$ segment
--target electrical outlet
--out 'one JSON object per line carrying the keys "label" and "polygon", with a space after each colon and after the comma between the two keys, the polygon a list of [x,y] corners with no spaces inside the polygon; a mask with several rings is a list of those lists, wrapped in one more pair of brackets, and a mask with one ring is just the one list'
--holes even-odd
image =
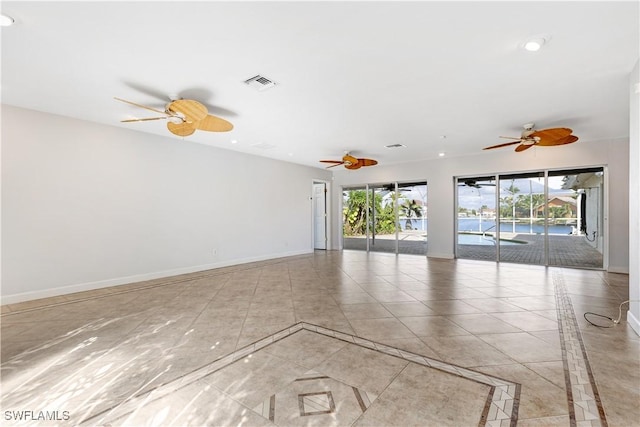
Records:
{"label": "electrical outlet", "polygon": [[218,253],[216,248],[212,249],[212,254],[214,257],[218,257],[217,256]]}

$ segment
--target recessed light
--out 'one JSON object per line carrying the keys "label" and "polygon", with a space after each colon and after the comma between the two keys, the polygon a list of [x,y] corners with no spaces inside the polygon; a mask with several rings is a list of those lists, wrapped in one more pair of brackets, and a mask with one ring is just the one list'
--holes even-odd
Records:
{"label": "recessed light", "polygon": [[446,153],[444,152],[439,152],[438,155],[440,157],[444,157]]}
{"label": "recessed light", "polygon": [[16,22],[15,21],[12,17],[5,14],[0,14],[0,26],[10,26],[14,24]]}
{"label": "recessed light", "polygon": [[238,142],[238,141],[234,139],[235,140],[231,140],[231,144],[237,144]]}
{"label": "recessed light", "polygon": [[536,36],[537,37],[532,37],[532,38],[525,42],[524,46],[523,46],[525,50],[533,52],[540,50],[546,43],[548,41],[548,37]]}

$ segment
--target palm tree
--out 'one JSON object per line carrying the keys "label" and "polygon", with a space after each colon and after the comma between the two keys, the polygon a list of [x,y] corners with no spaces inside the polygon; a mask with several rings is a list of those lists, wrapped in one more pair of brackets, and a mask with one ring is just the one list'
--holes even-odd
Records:
{"label": "palm tree", "polygon": [[412,217],[415,215],[416,218],[422,218],[422,210],[420,204],[420,202],[414,199],[407,199],[399,206],[400,209],[400,213],[406,217],[405,229],[409,230],[413,230]]}

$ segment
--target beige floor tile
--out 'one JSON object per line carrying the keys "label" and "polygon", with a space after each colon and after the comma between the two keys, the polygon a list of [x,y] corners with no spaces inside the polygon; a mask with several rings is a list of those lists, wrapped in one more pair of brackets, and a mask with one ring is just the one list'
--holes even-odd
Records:
{"label": "beige floor tile", "polygon": [[520,332],[520,329],[487,314],[467,314],[463,315],[450,315],[445,317],[469,332],[475,334],[481,334],[494,333],[498,334],[514,332]]}
{"label": "beige floor tile", "polygon": [[355,304],[349,304],[341,305],[340,307],[347,319],[351,320],[393,317],[393,316],[382,304],[375,302],[377,303]]}
{"label": "beige floor tile", "polygon": [[398,303],[384,303],[384,307],[391,312],[394,316],[398,317],[421,316],[435,315],[435,312],[422,303],[420,302],[400,302]]}
{"label": "beige floor tile", "polygon": [[264,352],[292,362],[298,365],[303,366],[309,369],[315,369],[315,367],[346,346],[346,342],[323,336],[319,334],[302,330],[264,349]]}
{"label": "beige floor tile", "polygon": [[522,311],[522,308],[521,308],[509,303],[506,299],[502,298],[477,298],[473,299],[462,299],[463,301],[472,306],[485,313],[517,312]]}
{"label": "beige floor tile", "polygon": [[358,336],[370,339],[375,341],[385,339],[408,338],[412,338],[416,336],[401,322],[395,318],[379,318],[377,319],[358,319],[350,320],[350,323]]}
{"label": "beige floor tile", "polygon": [[313,370],[350,385],[378,394],[382,392],[408,363],[403,360],[385,355],[375,351],[349,344],[331,356]]}
{"label": "beige floor tile", "polygon": [[371,407],[358,421],[355,426],[467,426],[478,425],[483,411],[489,387],[432,369],[426,369],[417,365],[411,364],[405,368],[373,403]]}
{"label": "beige floor tile", "polygon": [[264,400],[307,372],[308,368],[296,364],[288,360],[277,357],[267,353],[258,352],[238,361],[222,370],[208,376],[203,380],[208,384],[225,393],[235,400],[250,408],[254,407]]}
{"label": "beige floor tile", "polygon": [[558,331],[558,325],[557,321],[548,319],[535,313],[527,312],[513,312],[509,313],[492,313],[492,316],[517,328],[524,331],[540,331],[547,330]]}
{"label": "beige floor tile", "polygon": [[551,345],[544,341],[530,334],[522,332],[523,333],[507,333],[478,335],[479,338],[520,363],[544,362],[553,361],[562,361],[561,349]]}
{"label": "beige floor tile", "polygon": [[446,300],[421,300],[424,304],[434,311],[435,314],[439,315],[462,314],[469,314],[480,313],[482,311],[460,300],[450,299]]}
{"label": "beige floor tile", "polygon": [[412,317],[398,317],[399,320],[410,330],[417,336],[421,337],[434,336],[446,336],[469,335],[469,332],[459,326],[444,316],[416,316]]}
{"label": "beige floor tile", "polygon": [[470,367],[496,365],[501,365],[513,363],[513,359],[474,336],[470,335],[456,336],[421,337],[422,341],[439,355],[440,360],[453,364],[465,367]]}

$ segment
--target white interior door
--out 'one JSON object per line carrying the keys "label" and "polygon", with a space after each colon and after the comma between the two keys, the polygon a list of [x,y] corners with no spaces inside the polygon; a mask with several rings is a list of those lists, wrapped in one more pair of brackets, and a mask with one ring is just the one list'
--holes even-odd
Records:
{"label": "white interior door", "polygon": [[314,190],[313,195],[314,227],[314,248],[326,250],[327,242],[326,228],[327,228],[326,220],[327,216],[326,209],[326,183],[314,183],[313,186]]}

